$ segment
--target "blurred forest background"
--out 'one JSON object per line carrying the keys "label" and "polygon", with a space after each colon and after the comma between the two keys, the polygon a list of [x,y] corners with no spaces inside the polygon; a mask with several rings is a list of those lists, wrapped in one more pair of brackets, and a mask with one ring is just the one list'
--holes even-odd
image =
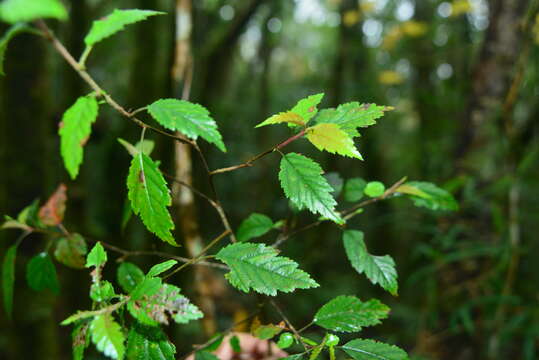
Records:
{"label": "blurred forest background", "polygon": [[[252,128],[270,115],[291,108],[299,98],[325,91],[321,109],[349,101],[372,102],[396,107],[358,140],[364,162],[316,152],[306,143],[295,142],[290,148],[315,157],[328,172],[337,172],[344,178],[357,177],[392,184],[402,177],[436,183],[455,194],[461,205],[456,213],[436,213],[416,208],[406,199],[393,199],[370,206],[348,226],[363,231],[372,253],[393,255],[399,272],[400,294],[395,299],[356,274],[345,260],[340,231],[328,223],[283,244],[282,251],[314,276],[322,287],[277,297],[293,324],[304,326],[321,305],[338,294],[354,294],[365,300],[376,296],[393,309],[390,318],[380,326],[364,330],[364,335],[399,345],[418,359],[539,359],[539,270],[533,259],[539,255],[539,28],[538,0],[361,0],[153,0],[66,0],[71,18],[66,22],[47,21],[68,49],[78,58],[84,48],[83,38],[93,21],[116,8],[156,9],[169,13],[136,25],[97,46],[88,61],[89,73],[123,105],[134,110],[163,97],[181,97],[184,83],[192,76],[190,100],[207,106],[218,123],[229,151],[226,155],[201,143],[212,169],[237,164],[289,137],[286,127]],[[35,198],[46,199],[62,181],[69,187],[65,226],[88,237],[128,249],[146,250],[157,249],[184,256],[221,232],[222,226],[213,208],[199,198],[173,211],[178,220],[176,238],[186,246],[175,249],[154,238],[134,216],[123,232],[120,227],[126,196],[125,180],[130,157],[117,140],[118,136],[135,143],[141,130],[104,105],[86,150],[80,177],[72,183],[63,167],[59,151],[58,124],[64,111],[79,96],[91,91],[44,39],[31,35],[21,35],[12,41],[6,57],[6,77],[0,77],[0,214],[15,215]],[[9,322],[3,312],[0,316],[0,359],[68,359],[70,355],[70,329],[58,323],[76,310],[88,308],[89,273],[56,265],[62,287],[60,295],[32,292],[25,283],[24,269],[27,259],[46,248],[46,237],[33,235],[22,243],[17,262],[14,321]],[[172,279],[196,300],[209,310],[206,321],[187,326],[169,326],[168,333],[181,355],[206,339],[205,330],[224,329],[256,308],[258,300],[230,289],[219,272],[195,268]],[[215,177],[216,186],[234,229],[252,212],[261,212],[277,220],[292,216],[277,180],[278,158],[270,155],[252,167]],[[153,158],[162,160],[162,169],[171,174],[177,171],[174,144],[170,139],[147,133],[157,143]],[[175,41],[176,7],[192,15],[192,32],[186,40]],[[192,183],[207,194],[210,190],[198,157],[193,156]],[[0,231],[1,254],[18,238],[15,230]],[[129,260],[147,268],[156,258],[130,256]],[[191,56],[176,57],[177,47],[190,49]],[[313,218],[303,212],[297,221],[304,224]],[[262,240],[273,241],[278,233],[272,232]],[[114,265],[105,276],[114,280]],[[269,310],[264,320],[273,320]]]}

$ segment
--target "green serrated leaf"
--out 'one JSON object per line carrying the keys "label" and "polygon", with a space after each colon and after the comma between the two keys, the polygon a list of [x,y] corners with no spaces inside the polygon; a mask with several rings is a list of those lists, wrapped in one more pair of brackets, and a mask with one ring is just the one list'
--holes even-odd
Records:
{"label": "green serrated leaf", "polygon": [[385,185],[382,183],[378,181],[373,181],[367,183],[364,189],[364,193],[368,196],[374,198],[374,197],[378,197],[384,194],[385,190]]}
{"label": "green serrated leaf", "polygon": [[361,159],[363,159],[361,155],[356,148],[353,140],[347,133],[342,130],[335,124],[318,124],[308,129],[306,137],[315,147],[321,151],[327,151],[331,153]]}
{"label": "green serrated leaf", "polygon": [[38,213],[39,211],[39,199],[35,199],[32,203],[24,208],[17,216],[17,220],[21,223],[32,227],[43,228],[44,226],[39,219]]}
{"label": "green serrated leaf", "polygon": [[125,338],[120,325],[116,323],[111,314],[104,314],[95,317],[90,324],[90,330],[91,338],[97,349],[105,355],[114,359],[122,360],[124,358],[125,348],[124,344]]}
{"label": "green serrated leaf", "polygon": [[274,224],[272,220],[268,216],[261,214],[253,213],[241,223],[237,231],[236,237],[238,241],[243,242],[247,241],[253,238],[261,236],[265,234],[273,228]]}
{"label": "green serrated leaf", "polygon": [[133,157],[127,178],[128,196],[134,213],[140,216],[144,224],[148,230],[155,234],[161,239],[174,246],[178,246],[170,232],[175,227],[167,207],[171,205],[171,198],[167,184],[163,176],[160,172],[155,162],[145,154],[139,153],[137,156]]}
{"label": "green serrated leaf", "polygon": [[8,248],[3,260],[2,273],[2,280],[3,300],[4,308],[9,319],[12,319],[13,300],[15,277],[15,264],[17,249],[17,245],[13,245]]}
{"label": "green serrated leaf", "polygon": [[72,333],[72,337],[73,359],[76,360],[83,360],[84,356],[84,350],[88,347],[89,343],[89,323],[82,323],[75,326],[75,327]]}
{"label": "green serrated leaf", "polygon": [[378,284],[393,295],[397,295],[398,291],[397,274],[394,261],[389,255],[381,256],[375,256],[368,253],[364,240],[364,236],[361,231],[351,230],[346,230],[343,235],[343,240],[347,256],[355,270],[366,275],[373,284]]}
{"label": "green serrated leaf", "polygon": [[365,180],[361,178],[352,178],[347,180],[344,186],[344,196],[345,200],[350,202],[354,202],[358,201],[362,199],[364,194],[364,190],[367,184]]}
{"label": "green serrated leaf", "polygon": [[99,267],[105,264],[107,260],[107,254],[104,249],[100,242],[97,242],[92,249],[88,255],[86,261],[85,267]]}
{"label": "green serrated leaf", "polygon": [[148,277],[156,276],[168,270],[176,264],[179,262],[176,260],[167,260],[167,261],[157,264],[153,266],[152,267],[147,274]]}
{"label": "green serrated leaf", "polygon": [[26,277],[28,284],[33,290],[40,291],[47,289],[51,290],[55,294],[59,294],[60,287],[54,265],[50,257],[46,252],[42,252],[31,259],[27,265],[26,272]]}
{"label": "green serrated leaf", "polygon": [[55,18],[61,20],[66,20],[68,16],[66,9],[59,0],[4,0],[0,5],[0,20],[13,24],[19,22],[28,22],[42,18]]}
{"label": "green serrated leaf", "polygon": [[290,292],[298,288],[303,289],[311,288],[320,286],[307,273],[301,270],[297,269],[297,263],[285,257],[277,256],[277,251],[273,248],[263,244],[243,243],[234,243],[222,249],[216,254],[216,258],[224,262],[229,266],[231,271],[225,275],[225,276],[232,285],[242,291],[247,292],[252,288],[254,291],[268,295],[275,296],[277,291]]}
{"label": "green serrated leaf", "polygon": [[326,329],[341,332],[359,332],[363,327],[376,325],[381,323],[380,319],[385,319],[389,312],[390,308],[375,299],[364,302],[353,296],[339,296],[330,301],[320,308],[314,318],[314,323]]}
{"label": "green serrated leaf", "polygon": [[139,267],[132,263],[128,262],[124,262],[120,264],[117,270],[117,280],[123,290],[127,293],[132,292],[136,287],[136,286],[144,280],[145,276],[143,272]]}
{"label": "green serrated leaf", "polygon": [[179,288],[169,284],[164,284],[155,292],[151,293],[147,293],[142,297],[128,303],[128,309],[132,316],[136,318],[139,322],[149,325],[168,324],[170,316],[176,323],[185,324],[193,320],[201,319],[203,316],[202,312],[184,296],[180,294]]}
{"label": "green serrated leaf", "polygon": [[269,325],[263,325],[259,326],[254,330],[253,335],[258,338],[263,340],[267,340],[271,339],[283,331],[283,328],[279,326],[271,324],[267,324]]}
{"label": "green serrated leaf", "polygon": [[145,277],[133,290],[130,294],[131,300],[135,301],[145,296],[151,296],[158,292],[162,284],[161,279],[156,277]]}
{"label": "green serrated leaf", "polygon": [[175,360],[176,347],[167,339],[167,337],[160,327],[147,326],[136,322],[130,329],[127,340],[127,351],[126,355],[128,360]]}
{"label": "green serrated leaf", "polygon": [[94,96],[86,96],[78,98],[76,102],[64,113],[59,129],[59,133],[61,140],[61,154],[66,168],[72,179],[76,178],[78,174],[80,166],[83,160],[83,148],[91,134],[91,126],[96,121],[98,113],[98,102]]}
{"label": "green serrated leaf", "polygon": [[148,106],[148,111],[156,121],[169,130],[174,130],[179,131],[190,139],[196,140],[199,136],[207,141],[216,145],[221,151],[226,152],[226,148],[223,142],[216,123],[211,117],[209,111],[201,105],[192,103],[184,100],[172,99],[160,99]]}
{"label": "green serrated leaf", "polygon": [[361,339],[355,339],[342,346],[342,349],[355,360],[405,360],[409,358],[405,351],[395,346],[382,343],[373,340]]}
{"label": "green serrated leaf", "polygon": [[408,193],[416,206],[423,207],[434,210],[457,211],[459,207],[457,202],[453,196],[448,192],[432,183],[428,182],[411,181],[404,184],[426,195]]}
{"label": "green serrated leaf", "polygon": [[99,20],[94,21],[91,28],[84,41],[87,46],[92,46],[106,38],[111,36],[120,31],[127,25],[142,21],[152,16],[165,14],[166,13],[149,10],[129,9],[123,10],[115,9],[111,14]]}
{"label": "green serrated leaf", "polygon": [[17,35],[21,33],[29,31],[30,29],[26,24],[20,23],[16,23],[8,29],[4,35],[0,39],[0,75],[5,76],[4,67],[4,63],[5,55],[9,42]]}
{"label": "green serrated leaf", "polygon": [[59,239],[56,245],[54,255],[57,261],[69,267],[77,269],[81,269],[85,267],[85,256],[87,252],[87,247],[86,242],[83,237],[79,234],[74,233],[69,237]]}
{"label": "green serrated leaf", "polygon": [[340,129],[346,132],[352,138],[360,136],[360,135],[356,128],[363,127],[367,127],[376,124],[376,120],[384,115],[384,111],[391,109],[389,107],[372,104],[361,104],[357,102],[351,102],[340,105],[335,109],[323,109],[318,115],[316,119],[316,124],[329,123],[338,125]]}
{"label": "green serrated leaf", "polygon": [[286,196],[301,209],[308,208],[311,212],[319,214],[337,223],[343,223],[342,219],[335,209],[337,203],[331,194],[333,190],[325,178],[321,175],[323,171],[319,164],[307,157],[296,153],[289,153],[284,155],[280,165],[279,179]]}

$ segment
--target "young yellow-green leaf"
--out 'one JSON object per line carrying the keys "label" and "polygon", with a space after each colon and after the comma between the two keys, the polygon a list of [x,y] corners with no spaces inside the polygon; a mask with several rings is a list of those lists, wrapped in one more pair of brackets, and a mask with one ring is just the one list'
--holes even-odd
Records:
{"label": "young yellow-green leaf", "polygon": [[459,207],[457,202],[453,196],[450,193],[434,184],[426,182],[411,181],[413,182],[407,182],[405,185],[421,193],[412,194],[410,190],[407,193],[413,201],[415,206],[424,207],[434,210],[456,211]]}
{"label": "young yellow-green leaf", "polygon": [[155,142],[153,140],[149,140],[145,139],[141,141],[138,142],[134,145],[125,140],[121,138],[117,138],[118,142],[128,151],[131,156],[136,156],[142,149],[142,152],[149,156],[150,156],[155,146]]}
{"label": "young yellow-green leaf", "polygon": [[9,43],[11,39],[12,39],[17,35],[24,32],[28,31],[30,28],[26,24],[20,23],[16,23],[8,29],[4,35],[0,39],[0,74],[1,76],[5,75],[4,68],[3,63],[4,65],[4,60],[6,51]]}
{"label": "young yellow-green leaf", "polygon": [[318,124],[308,129],[306,137],[316,148],[322,151],[324,150],[332,153],[355,158],[363,159],[361,155],[355,147],[353,139],[350,137],[335,124]]}
{"label": "young yellow-green leaf", "polygon": [[274,225],[273,221],[267,216],[262,214],[253,213],[241,223],[237,231],[237,241],[244,242],[256,237],[262,236],[272,229]]}
{"label": "young yellow-green leaf", "polygon": [[364,193],[368,196],[374,198],[374,197],[378,197],[383,195],[386,189],[384,184],[378,181],[373,181],[367,183],[364,189]]}
{"label": "young yellow-green leaf", "polygon": [[311,278],[309,274],[297,268],[298,264],[286,257],[278,256],[278,252],[272,247],[263,244],[245,243],[234,243],[222,249],[216,254],[216,258],[225,263],[230,267],[230,272],[224,275],[232,285],[242,291],[247,292],[251,289],[259,293],[273,296],[277,295],[277,291],[290,292],[298,288],[303,289],[318,287],[319,285]]}
{"label": "young yellow-green leaf", "polygon": [[303,126],[307,124],[311,118],[312,118],[318,113],[317,106],[324,96],[323,92],[318,94],[312,95],[299,101],[291,110],[274,115],[257,125],[256,128],[272,124],[286,123],[290,126]]}
{"label": "young yellow-green leaf", "polygon": [[128,360],[175,360],[176,347],[167,339],[167,337],[159,327],[147,326],[135,322],[130,329],[127,340],[127,350],[126,354]]}
{"label": "young yellow-green leaf", "polygon": [[364,236],[361,231],[351,230],[346,230],[343,235],[343,240],[347,256],[355,270],[359,273],[364,273],[373,284],[378,284],[393,295],[397,295],[398,291],[397,274],[394,261],[389,255],[381,256],[375,256],[368,253],[364,240]]}
{"label": "young yellow-green leaf", "polygon": [[357,130],[358,127],[367,127],[376,124],[376,120],[384,115],[384,112],[393,109],[389,107],[372,104],[361,104],[357,102],[351,102],[340,105],[335,109],[325,109],[320,112],[316,119],[316,124],[328,123],[332,123],[337,125],[351,137],[356,137],[361,136]]}
{"label": "young yellow-green leaf", "polygon": [[409,358],[405,351],[395,346],[382,343],[373,340],[363,339],[355,339],[342,346],[342,349],[355,360],[405,360]]}
{"label": "young yellow-green leaf", "polygon": [[49,256],[46,252],[42,252],[31,259],[27,265],[26,272],[26,276],[28,284],[33,290],[42,291],[49,288],[53,293],[58,294],[60,289],[60,287],[54,265]]}
{"label": "young yellow-green leaf", "polygon": [[309,357],[309,360],[316,360],[325,346],[327,341],[327,334],[325,335],[321,343],[317,345],[313,348],[311,353]]}
{"label": "young yellow-green leaf", "polygon": [[124,344],[125,338],[120,325],[115,322],[111,314],[104,314],[95,317],[90,324],[90,330],[91,338],[97,349],[105,355],[113,359],[121,360],[124,358],[125,348]]}
{"label": "young yellow-green leaf", "polygon": [[100,242],[97,242],[92,249],[88,255],[86,261],[85,267],[99,267],[105,264],[107,260],[107,254],[104,249]]}
{"label": "young yellow-green leaf", "polygon": [[201,105],[182,100],[174,99],[160,99],[148,106],[147,110],[155,120],[167,129],[179,131],[190,139],[196,140],[199,136],[207,141],[216,145],[221,151],[226,152],[226,148],[223,142],[216,123],[211,117],[209,111]]}
{"label": "young yellow-green leaf", "polygon": [[12,245],[7,251],[5,255],[3,260],[2,273],[2,284],[3,300],[4,308],[6,312],[8,318],[11,319],[12,314],[13,302],[13,298],[15,278],[15,262],[17,249],[17,245]]}
{"label": "young yellow-green leaf", "polygon": [[153,266],[152,267],[147,274],[147,276],[151,277],[156,276],[166,271],[172,267],[176,264],[177,264],[177,260],[167,260],[167,261],[157,264]]}
{"label": "young yellow-green leaf", "polygon": [[132,292],[136,287],[136,286],[144,280],[145,276],[143,272],[139,267],[132,263],[128,262],[122,262],[117,270],[117,280],[123,290],[127,293]]}
{"label": "young yellow-green leaf", "polygon": [[314,323],[329,330],[344,332],[359,332],[363,327],[376,325],[381,323],[380,320],[386,318],[389,312],[390,308],[375,299],[364,302],[353,296],[340,296],[333,299],[320,308],[314,318]]}
{"label": "young yellow-green leaf", "polygon": [[316,162],[309,158],[296,153],[289,153],[283,156],[280,165],[279,180],[287,198],[291,200],[299,209],[308,208],[311,212],[319,214],[337,223],[342,223],[343,221],[340,216],[335,210],[336,202],[331,193],[333,189],[322,175],[323,171],[321,167]]}
{"label": "young yellow-green leaf", "polygon": [[42,18],[55,18],[61,20],[67,19],[68,14],[61,1],[57,0],[5,0],[0,3],[0,20],[13,24],[19,22],[28,22]]}
{"label": "young yellow-green leaf", "polygon": [[80,166],[83,160],[83,148],[91,133],[91,127],[97,118],[98,112],[98,104],[95,96],[86,96],[78,98],[76,102],[64,113],[59,129],[59,133],[61,140],[61,154],[66,168],[72,179],[76,178],[78,174]]}
{"label": "young yellow-green leaf", "polygon": [[86,46],[92,46],[106,38],[124,29],[125,26],[131,24],[139,22],[144,20],[151,16],[165,14],[161,12],[149,10],[129,9],[123,10],[115,9],[111,14],[99,20],[94,21],[90,30],[84,39]]}
{"label": "young yellow-green leaf", "polygon": [[350,202],[354,202],[358,201],[362,199],[364,194],[364,190],[367,184],[365,180],[361,178],[352,178],[347,180],[344,186],[344,199]]}
{"label": "young yellow-green leaf", "polygon": [[146,296],[129,302],[127,307],[130,314],[140,322],[147,325],[154,326],[160,324],[169,324],[169,315],[176,323],[185,324],[189,322],[203,317],[202,312],[184,296],[180,292],[179,288],[169,284],[163,284],[157,291],[151,294],[145,294]]}
{"label": "young yellow-green leaf", "polygon": [[144,153],[139,153],[137,156],[133,157],[127,178],[128,196],[133,210],[135,214],[139,215],[147,229],[156,235],[161,239],[174,246],[178,246],[170,232],[175,227],[167,207],[171,205],[171,199],[166,181],[159,170],[156,163]]}
{"label": "young yellow-green leaf", "polygon": [[317,107],[320,102],[324,96],[324,93],[321,93],[309,96],[306,98],[299,101],[291,110],[291,112],[295,113],[301,116],[305,121],[307,123],[316,115],[318,111]]}
{"label": "young yellow-green leaf", "polygon": [[283,112],[274,115],[267,119],[261,123],[255,126],[255,128],[273,124],[286,123],[293,125],[300,126],[305,126],[305,119],[298,114],[291,111]]}
{"label": "young yellow-green leaf", "polygon": [[75,233],[68,237],[62,238],[58,240],[54,254],[56,260],[65,265],[77,269],[81,269],[85,267],[85,256],[87,252],[87,247],[86,242],[83,237],[79,234]]}

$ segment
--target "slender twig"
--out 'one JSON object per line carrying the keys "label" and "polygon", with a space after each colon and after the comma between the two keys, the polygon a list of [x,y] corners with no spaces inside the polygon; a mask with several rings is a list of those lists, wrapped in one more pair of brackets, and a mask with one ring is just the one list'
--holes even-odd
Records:
{"label": "slender twig", "polygon": [[141,127],[149,129],[160,134],[174,139],[181,142],[193,145],[193,141],[182,136],[177,136],[166,132],[147,124],[133,116],[133,113],[128,112],[126,109],[119,104],[107,93],[103,90],[89,74],[74,58],[60,41],[55,36],[45,23],[43,20],[36,21],[36,26],[41,30],[44,37],[51,42],[54,48],[91,88],[95,92],[97,96],[103,97],[106,102],[118,112],[132,121]]}
{"label": "slender twig", "polygon": [[[358,215],[357,210],[366,206],[370,204],[378,202],[386,199],[395,193],[399,186],[405,182],[407,178],[403,177],[384,192],[381,196],[365,200],[355,205],[348,209],[341,211],[340,213],[344,220],[348,220]],[[290,238],[300,233],[315,227],[319,225],[323,222],[329,220],[318,220],[313,222],[288,233],[283,233],[278,236],[276,240],[272,245],[273,247],[277,248]]]}
{"label": "slender twig", "polygon": [[307,345],[304,343],[300,334],[288,319],[284,313],[274,300],[270,300],[270,302],[285,322],[290,329],[294,334],[297,339],[302,345],[307,352]]}
{"label": "slender twig", "polygon": [[253,166],[253,163],[262,158],[272,153],[277,150],[281,149],[289,144],[294,141],[304,136],[306,131],[305,129],[295,135],[291,137],[269,149],[251,158],[244,163],[233,166],[217,169],[210,172],[210,175],[215,175],[233,171],[243,168]]}
{"label": "slender twig", "polygon": [[229,230],[226,230],[214,239],[207,245],[202,250],[197,256],[191,259],[187,262],[178,267],[163,277],[163,279],[166,279],[170,277],[180,271],[186,267],[195,263],[207,257],[205,257],[205,253],[210,249],[222,239],[231,233],[230,232]]}

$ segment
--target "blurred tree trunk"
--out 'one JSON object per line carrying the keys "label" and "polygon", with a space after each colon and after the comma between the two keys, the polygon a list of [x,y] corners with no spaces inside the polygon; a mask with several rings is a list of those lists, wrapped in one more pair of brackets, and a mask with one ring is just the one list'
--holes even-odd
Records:
{"label": "blurred tree trunk", "polygon": [[[176,0],[176,27],[175,50],[173,67],[171,72],[174,95],[185,100],[189,99],[194,66],[191,51],[192,17],[192,5],[191,0]],[[175,181],[172,187],[174,202],[178,209],[178,220],[188,254],[193,258],[198,256],[204,245],[199,228],[196,205],[193,192]],[[208,267],[194,266],[194,285],[197,295],[196,301],[204,314],[202,322],[206,336],[212,336],[217,330],[216,316],[214,296],[216,295],[212,285],[217,281],[215,273]],[[175,141],[174,150],[175,178],[189,185],[193,185],[192,172],[192,154],[190,145]]]}
{"label": "blurred tree trunk", "polygon": [[480,172],[484,166],[476,162],[470,162],[475,153],[485,149],[486,145],[495,140],[496,120],[500,117],[502,105],[510,86],[522,45],[523,35],[521,26],[525,12],[531,2],[527,0],[495,0],[490,2],[490,8],[489,25],[486,31],[479,59],[475,67],[472,77],[472,87],[466,114],[463,118],[461,129],[460,142],[456,151],[456,158],[465,169],[473,173]]}

